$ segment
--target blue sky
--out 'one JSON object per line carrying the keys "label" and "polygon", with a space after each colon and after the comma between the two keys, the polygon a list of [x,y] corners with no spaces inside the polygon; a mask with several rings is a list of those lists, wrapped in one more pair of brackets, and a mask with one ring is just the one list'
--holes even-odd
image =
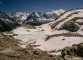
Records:
{"label": "blue sky", "polygon": [[25,12],[29,13],[36,12],[44,11],[45,12],[53,10],[62,9],[68,10],[74,8],[83,8],[83,0],[0,0],[0,11],[2,11],[9,14],[11,11],[21,12]]}

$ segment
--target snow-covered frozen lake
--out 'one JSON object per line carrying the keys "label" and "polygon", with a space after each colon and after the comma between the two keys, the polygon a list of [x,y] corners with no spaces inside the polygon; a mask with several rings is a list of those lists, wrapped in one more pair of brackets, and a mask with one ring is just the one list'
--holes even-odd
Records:
{"label": "snow-covered frozen lake", "polygon": [[13,36],[14,38],[19,39],[25,42],[30,43],[36,42],[37,40],[41,39],[45,39],[47,36],[44,34],[18,34],[17,36]]}
{"label": "snow-covered frozen lake", "polygon": [[24,29],[23,27],[19,27],[21,28],[18,28],[14,30],[13,31],[15,35],[13,37],[17,39],[24,41],[22,42],[32,43],[38,41],[36,40],[44,39],[48,36],[52,34],[49,34],[43,32],[43,31],[36,29]]}
{"label": "snow-covered frozen lake", "polygon": [[[38,40],[43,40],[41,39],[45,40],[46,37],[51,35],[54,34],[64,33],[62,32],[66,33],[68,31],[55,31],[53,32],[51,28],[49,28],[51,27],[47,25],[49,24],[45,24],[41,26],[36,26],[37,29],[25,29],[24,27],[20,27],[16,29],[13,30],[14,34],[18,34],[12,37],[14,37],[14,38],[22,40],[24,42],[32,43],[37,41]],[[44,29],[44,31],[41,30]],[[43,27],[41,28],[38,27]]]}
{"label": "snow-covered frozen lake", "polygon": [[[72,46],[74,44],[78,44],[82,42],[83,42],[83,37],[68,37],[62,36],[50,38],[48,41],[45,41],[45,38],[50,35],[55,34],[68,33],[69,33],[69,31],[63,30],[59,31],[59,30],[54,31],[50,28],[51,27],[47,25],[49,24],[45,24],[41,26],[37,26],[36,25],[37,29],[26,29],[22,27],[20,27],[16,29],[13,30],[14,34],[15,34],[17,35],[13,36],[14,38],[19,39],[26,43],[31,43],[35,42],[35,45],[41,45],[35,48],[37,48],[42,49],[40,50],[46,51],[59,50],[65,48],[63,47]],[[60,52],[56,53],[54,53],[60,55]],[[81,29],[80,28],[78,32],[80,32]],[[22,45],[22,47],[25,47],[25,45]],[[44,31],[41,30],[44,29]],[[38,28],[41,27],[43,28]],[[66,40],[61,40],[64,39]]]}

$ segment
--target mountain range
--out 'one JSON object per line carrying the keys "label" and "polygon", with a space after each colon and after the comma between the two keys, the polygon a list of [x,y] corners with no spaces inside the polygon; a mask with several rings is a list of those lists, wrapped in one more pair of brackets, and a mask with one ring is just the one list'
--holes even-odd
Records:
{"label": "mountain range", "polygon": [[30,14],[29,14],[25,12],[11,12],[9,15],[9,16],[17,21],[17,22],[23,24],[21,23],[26,24],[24,23],[29,24],[35,24],[33,25],[37,24],[41,24],[52,21],[58,16],[64,12],[66,11],[62,9],[58,10],[54,10],[50,12],[45,12],[47,13],[43,12],[34,12]]}
{"label": "mountain range", "polygon": [[46,23],[47,22],[53,21],[56,17],[65,11],[66,10],[59,9],[61,10],[58,10],[50,12],[45,12],[47,13],[43,12],[37,12],[39,13],[34,12],[31,14],[29,14],[25,12],[12,12],[8,15],[5,13],[1,11],[0,12],[0,31],[9,31],[17,27],[18,26],[22,25],[23,24],[33,24],[37,25]]}

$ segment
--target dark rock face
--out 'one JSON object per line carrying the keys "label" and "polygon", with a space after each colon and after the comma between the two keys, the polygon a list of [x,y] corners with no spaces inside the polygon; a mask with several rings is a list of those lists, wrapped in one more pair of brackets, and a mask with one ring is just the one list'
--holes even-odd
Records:
{"label": "dark rock face", "polygon": [[73,32],[79,31],[78,30],[79,28],[78,24],[77,26],[74,22],[67,22],[69,23],[65,23],[63,27],[60,28],[63,29]]}
{"label": "dark rock face", "polygon": [[20,25],[18,23],[13,20],[15,19],[10,18],[8,15],[3,12],[0,11],[0,30],[1,32],[8,31],[12,30],[12,29],[17,27],[18,26]]}
{"label": "dark rock face", "polygon": [[78,45],[78,55],[83,57],[83,43],[82,43]]}
{"label": "dark rock face", "polygon": [[0,18],[7,19],[9,19],[9,16],[3,12],[1,10],[0,13]]}
{"label": "dark rock face", "polygon": [[71,47],[67,47],[62,50],[62,55],[63,59],[66,55],[72,56],[75,56],[77,53],[77,46],[73,46]]}
{"label": "dark rock face", "polygon": [[81,44],[77,44],[70,46],[72,47],[65,47],[62,51],[62,58],[67,59],[71,58],[73,60],[74,59],[78,60],[82,60],[83,58],[83,43],[79,43]]}
{"label": "dark rock face", "polygon": [[1,27],[0,31],[8,31],[12,30],[12,28],[6,24],[3,20],[0,20],[0,26],[1,24],[0,29]]}

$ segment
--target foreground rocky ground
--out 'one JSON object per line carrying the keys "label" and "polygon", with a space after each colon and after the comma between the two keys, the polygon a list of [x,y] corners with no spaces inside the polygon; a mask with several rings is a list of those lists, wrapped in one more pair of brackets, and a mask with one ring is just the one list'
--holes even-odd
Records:
{"label": "foreground rocky ground", "polygon": [[33,49],[34,46],[30,44],[26,47],[28,48],[23,48],[19,46],[23,43],[18,42],[20,41],[15,39],[11,36],[7,36],[1,33],[0,34],[0,60],[70,60],[68,59],[73,60],[83,60],[83,43],[77,44],[75,44],[70,47],[65,47],[62,51],[61,56],[52,55],[48,54],[48,52],[40,50],[41,49]]}
{"label": "foreground rocky ground", "polygon": [[56,58],[56,56],[54,55],[49,55],[46,51],[42,51],[39,49],[33,49],[33,46],[29,45],[28,44],[27,48],[24,48],[20,47],[21,43],[19,43],[19,41],[15,39],[10,36],[6,36],[1,33],[0,34],[0,60],[55,60]]}
{"label": "foreground rocky ground", "polygon": [[71,59],[72,60],[83,60],[83,43],[79,43],[81,44],[75,44],[70,47],[65,47],[62,51],[62,58],[65,60]]}

